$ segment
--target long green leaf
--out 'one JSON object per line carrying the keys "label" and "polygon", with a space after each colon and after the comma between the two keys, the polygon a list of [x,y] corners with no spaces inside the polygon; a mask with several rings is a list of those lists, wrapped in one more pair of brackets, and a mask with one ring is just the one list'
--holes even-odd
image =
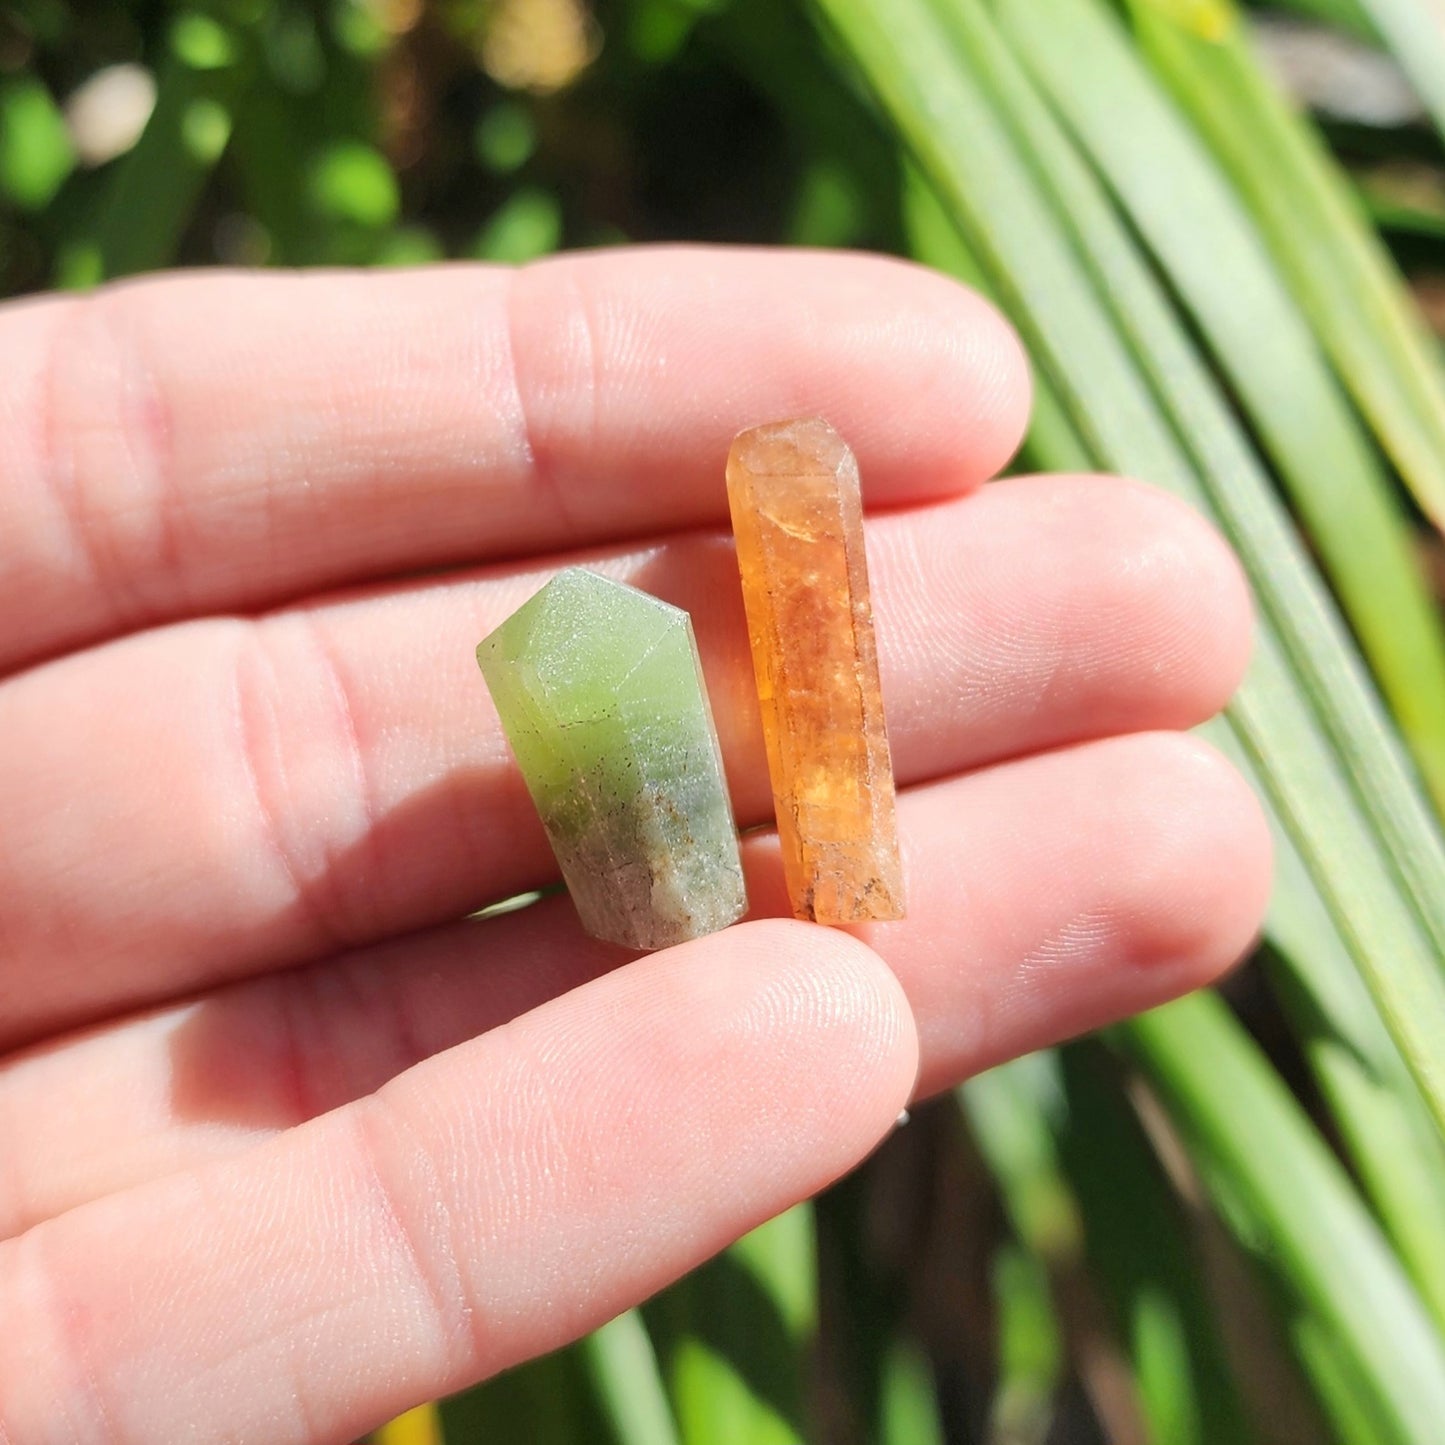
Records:
{"label": "long green leaf", "polygon": [[[1139,1419],[1128,1422],[1132,1434],[1142,1428],[1156,1445],[1223,1445],[1253,1439],[1225,1360],[1208,1291],[1181,1209],[1123,1097],[1110,1094],[1113,1067],[1096,1045],[1092,1068],[1067,1051],[1034,1054],[973,1078],[959,1090],[960,1102],[981,1151],[998,1181],[1002,1202],[1025,1254],[1000,1257],[1010,1285],[1028,1300],[1039,1288],[1029,1275],[1029,1260],[1046,1263],[1074,1347],[1096,1348],[1098,1337],[1114,1336],[1131,1375]],[[1032,1341],[1022,1357],[1028,1369],[1014,1372],[1013,1391],[997,1400],[999,1428],[1027,1429],[1041,1423],[1039,1371],[1046,1384],[1058,1366],[1046,1334],[1041,1357]],[[1095,1293],[1111,1308],[1113,1330],[1103,1320]],[[1018,1346],[1005,1336],[1000,1353]]]}
{"label": "long green leaf", "polygon": [[603,1412],[607,1415],[619,1445],[677,1445],[678,1436],[653,1346],[641,1316],[635,1309],[619,1316],[579,1343]]}
{"label": "long green leaf", "polygon": [[[1290,838],[1274,817],[1276,880],[1266,932],[1266,963],[1370,1196],[1422,1294],[1444,1328],[1445,1319],[1445,1153],[1428,1112]],[[926,183],[912,171],[904,205],[914,256],[987,290],[987,279]],[[1102,463],[1085,449],[1046,377],[1036,379],[1036,405],[1025,449],[1031,463],[1048,470],[1090,469]],[[1258,785],[1254,765],[1227,724],[1220,720],[1201,729]]]}
{"label": "long green leaf", "polygon": [[1424,510],[1445,527],[1445,366],[1389,255],[1365,215],[1358,195],[1327,151],[1318,133],[1291,105],[1260,64],[1232,0],[1213,0],[1214,13],[1205,21],[1175,0],[1130,0],[1138,36],[1159,75],[1208,141],[1247,201],[1285,278],[1301,299],[1319,335]]}
{"label": "long green leaf", "polygon": [[[1385,691],[1439,797],[1445,800],[1445,633],[1414,553],[1412,533],[1396,493],[1372,451],[1241,200],[1189,124],[1160,91],[1113,15],[1099,0],[994,0],[1001,24],[1099,167],[1202,331],[1273,458]],[[1360,277],[1336,265],[1343,247],[1324,245],[1321,218],[1294,199],[1306,189],[1304,171],[1268,162],[1267,140],[1249,128],[1262,191],[1272,188],[1280,208],[1278,229],[1293,231],[1290,254],[1315,251],[1314,265],[1297,269],[1311,280],[1312,315],[1336,322],[1331,334],[1367,377],[1366,394],[1390,422],[1423,490],[1445,503],[1445,389],[1420,344],[1414,372],[1384,345],[1383,317],[1394,314],[1398,342],[1417,336],[1389,308],[1377,307],[1381,324],[1345,305]],[[1206,98],[1232,117],[1219,125],[1242,124],[1234,93]],[[1401,390],[1398,376],[1420,376],[1420,387]],[[1392,294],[1377,273],[1376,302]],[[1314,190],[1321,211],[1328,187]]]}
{"label": "long green leaf", "polygon": [[879,1436],[880,1445],[944,1445],[944,1433],[931,1372],[926,1362],[914,1347],[897,1341],[889,1351],[883,1365],[882,1415]]}
{"label": "long green leaf", "polygon": [[[1445,854],[1438,829],[1404,762],[1393,728],[1358,663],[1358,653],[1220,389],[1205,370],[1162,290],[1097,184],[988,25],[976,0],[956,0],[944,7],[996,87],[997,100],[1023,136],[1057,210],[1043,212],[1078,241],[1078,255],[1043,236],[1016,237],[1011,248],[998,227],[998,258],[1037,290],[1036,280],[1022,270],[1053,260],[1072,271],[1078,309],[1059,323],[1044,307],[1048,294],[1021,319],[1032,323],[1060,369],[1061,394],[1074,397],[1076,416],[1108,430],[1099,437],[1106,463],[1146,472],[1215,514],[1240,551],[1270,622],[1261,632],[1261,663],[1235,712],[1249,738],[1257,691],[1279,693],[1275,669],[1266,662],[1277,638],[1294,676],[1294,699],[1275,696],[1281,707],[1308,704],[1328,733],[1337,755],[1315,748],[1316,728],[1276,733],[1267,780],[1313,751],[1311,765],[1349,783],[1433,944],[1432,962],[1445,946]],[[1163,408],[1162,416],[1148,397],[1126,416],[1119,415],[1117,389],[1140,386],[1131,361],[1136,357]],[[1079,273],[1079,259],[1089,267],[1117,328],[1132,348],[1132,357],[1117,366],[1118,340]],[[1316,832],[1319,852],[1335,852],[1346,837],[1364,848],[1373,838],[1370,827]],[[1142,440],[1129,432],[1143,414],[1150,417],[1151,433]],[[1016,177],[1023,161],[1004,154]],[[1344,887],[1351,882],[1340,869],[1333,876]]]}
{"label": "long green leaf", "polygon": [[[1280,840],[1280,886],[1272,921],[1280,947],[1277,953],[1296,1016],[1311,1015],[1316,1024],[1307,1037],[1312,1057],[1333,1100],[1344,1107],[1341,1122],[1363,1171],[1422,1288],[1445,1319],[1445,1233],[1438,1225],[1445,1199],[1445,1174],[1438,1140],[1420,1131],[1426,1121],[1413,1086],[1350,966],[1334,929],[1329,926],[1292,846]],[[1054,178],[1064,180],[1073,215],[1104,224],[1107,213],[1076,167],[1062,166],[1072,177],[1060,175],[1061,148],[1051,144],[1046,127],[1035,126],[1030,133],[1036,144],[1055,152]],[[1140,289],[1114,268],[1105,273],[1118,297],[1141,303]],[[1164,354],[1176,393],[1187,369],[1180,365],[1177,348]],[[1194,423],[1223,436],[1217,407]],[[1241,451],[1233,464],[1246,476],[1251,465]],[[1229,466],[1228,447],[1215,453]]]}
{"label": "long green leaf", "polygon": [[1163,1445],[1222,1445],[1254,1439],[1229,1370],[1213,1304],[1182,1205],[1164,1173],[1124,1091],[1117,1068],[1101,1045],[1081,1042],[1061,1051],[1066,1109],[1059,1114],[1058,1150],[1080,1206],[1088,1257],[1102,1283],[1127,1346],[1150,1436]]}
{"label": "long green leaf", "polygon": [[806,1437],[804,1363],[816,1322],[816,1260],[812,1207],[805,1203],[772,1220],[670,1288],[643,1310],[662,1368],[683,1445],[801,1445]]}
{"label": "long green leaf", "polygon": [[1082,1226],[1077,1203],[1059,1165],[1052,1119],[1064,1107],[1057,1055],[1041,1051],[993,1068],[967,1081],[958,1092],[959,1105],[998,1185],[1004,1209],[1016,1237],[1049,1266],[1072,1266],[1081,1254]]}
{"label": "long green leaf", "polygon": [[[1445,980],[1420,918],[1424,916],[1445,936],[1438,893],[1418,885],[1408,896],[1399,885],[1443,878],[1438,838],[1330,603],[1250,451],[1148,270],[1064,138],[1044,112],[975,7],[952,7],[965,36],[940,25],[922,0],[900,0],[884,17],[866,0],[825,0],[823,8],[849,39],[929,178],[940,192],[1070,410],[1081,438],[1109,465],[1162,483],[1214,512],[1245,558],[1265,613],[1254,670],[1232,715],[1333,914],[1442,1130],[1445,1134]],[[986,45],[993,79],[1005,81],[1035,144],[1049,143],[1050,184],[1067,188],[1066,206],[1056,210],[996,119],[998,100],[968,73],[970,41]],[[1083,211],[1086,229],[1077,234],[1116,312],[1110,317],[1085,265],[1063,236]],[[1167,416],[1136,366],[1130,343],[1169,407]],[[1200,471],[1180,445],[1174,423],[1189,437]],[[1319,730],[1328,723],[1348,768]],[[1367,806],[1380,830],[1378,837],[1360,813]]]}
{"label": "long green leaf", "polygon": [[[1338,624],[1251,454],[1150,275],[1108,210],[1091,210],[1087,174],[1065,149],[1050,157],[1049,183],[1069,188],[1063,206],[1053,209],[997,124],[993,97],[976,90],[965,65],[978,57],[950,47],[959,37],[937,26],[922,4],[890,4],[886,26],[876,22],[872,6],[833,0],[827,5],[949,207],[1056,382],[1087,442],[1108,462],[1166,482],[1187,496],[1212,502],[1246,557],[1266,605],[1257,666],[1233,714],[1233,724],[1257,761],[1359,967],[1366,971],[1437,1120],[1442,1118],[1437,1040],[1410,1011],[1416,1002],[1439,1015],[1437,960],[1400,888],[1405,872],[1394,855],[1386,859],[1317,723],[1321,716],[1389,772],[1398,766]],[[1093,287],[1092,268],[1169,414],[1188,441],[1209,489],[1205,493]],[[1418,1302],[1405,1324],[1420,1351],[1439,1349]],[[1419,1439],[1413,1405],[1396,1399],[1390,1413],[1402,1439]],[[1061,239],[1084,211],[1089,233],[1073,232],[1090,257],[1087,270]],[[1042,132],[1048,116],[1029,115],[1031,142],[1058,141]],[[1351,697],[1323,681],[1340,668]],[[1404,811],[1419,808],[1400,772]],[[987,59],[999,61],[996,37]],[[1292,646],[1281,650],[1275,628]]]}
{"label": "long green leaf", "polygon": [[1328,1328],[1312,1315],[1301,1315],[1294,1321],[1297,1350],[1321,1394],[1327,1402],[1333,1433],[1339,1445],[1381,1445],[1381,1425],[1372,1407],[1368,1392],[1362,1385],[1355,1364]]}
{"label": "long green leaf", "polygon": [[1053,1431],[1064,1360],[1064,1344],[1044,1262],[1025,1246],[1008,1239],[996,1250],[991,1273],[992,1296],[997,1324],[997,1383],[990,1413],[990,1437],[1014,1445],[1044,1445]]}
{"label": "long green leaf", "polygon": [[[1348,1148],[1408,1269],[1441,1325],[1445,1322],[1445,1170],[1445,1155],[1428,1113],[1290,839],[1275,819],[1276,885],[1267,929],[1267,965],[1299,1032],[1302,1047],[1332,1107]],[[977,265],[925,184],[915,179],[907,195],[910,241],[918,258],[977,284],[981,279]],[[1040,381],[1038,395],[1052,401],[1041,415],[1037,409],[1025,449],[1036,464],[1050,470],[1097,466],[1093,457],[1079,455],[1079,441],[1046,381]],[[1254,763],[1242,751],[1231,729],[1221,721],[1203,729],[1248,777],[1254,778]]]}
{"label": "long green leaf", "polygon": [[1276,885],[1268,923],[1264,962],[1339,1127],[1350,1156],[1406,1266],[1441,1329],[1445,1330],[1445,1153],[1416,1090],[1297,855],[1285,838],[1276,847]]}
{"label": "long green leaf", "polygon": [[[992,1281],[996,1310],[997,1389],[992,1405],[991,1432],[1004,1441],[1041,1445],[1052,1429],[1072,1336],[1079,1332],[1077,1295],[1090,1287],[1082,1272],[1082,1223],[1077,1204],[1057,1158],[1053,1119],[1063,1105],[1056,1054],[1045,1051],[1020,1058],[970,1079],[956,1091],[960,1108],[978,1150],[991,1172],[1013,1236],[1002,1241],[993,1258]],[[1130,1399],[1130,1433],[1137,1433],[1138,1421]]]}
{"label": "long green leaf", "polygon": [[1351,1407],[1367,1408],[1377,1440],[1437,1441],[1445,1409],[1445,1350],[1380,1234],[1343,1172],[1265,1057],[1216,997],[1203,992],[1143,1016],[1119,1031],[1127,1050],[1141,1060],[1225,1217],[1274,1272],[1280,1287],[1295,1297],[1314,1330],[1323,1330],[1331,1343],[1325,1388],[1351,1389]]}
{"label": "long green leaf", "polygon": [[[1172,406],[1202,463],[1202,475],[1226,521],[1234,514],[1227,508],[1243,504],[1239,514],[1256,525],[1238,532],[1247,555],[1261,571],[1268,571],[1268,550],[1256,544],[1273,531],[1281,544],[1274,565],[1280,567],[1297,554],[1285,527],[1273,526],[1267,509],[1257,509],[1251,518],[1248,495],[1240,497],[1241,484],[1253,483],[1258,497],[1268,499],[1267,485],[1249,453],[1231,433],[1225,412],[1171,330],[1163,308],[1139,268],[1126,265],[1127,241],[1080,167],[1074,164],[1043,116],[1033,113],[1028,135],[1038,151],[1051,158],[1050,174],[1068,203],[1071,214],[1088,224],[1089,243],[1110,294],[1115,298],[1122,324],[1136,336],[1139,351],[1160,380],[1161,394]],[[1262,683],[1270,680],[1264,668],[1257,668],[1252,685],[1242,695],[1235,715],[1247,724]],[[1287,688],[1273,687],[1276,709],[1287,709],[1293,700]],[[1276,756],[1276,767],[1297,765],[1298,755],[1282,749]],[[1427,956],[1422,973],[1428,987],[1432,979]],[[1379,959],[1369,964],[1389,984]],[[1297,572],[1304,585],[1312,580],[1302,565]],[[1322,754],[1316,761],[1327,771],[1330,763]],[[1328,649],[1328,635],[1321,629],[1320,641]],[[1299,589],[1296,597],[1308,597],[1307,585]],[[1319,836],[1328,846],[1331,834],[1324,831]],[[1019,98],[1025,99],[1021,87],[1014,86]]]}

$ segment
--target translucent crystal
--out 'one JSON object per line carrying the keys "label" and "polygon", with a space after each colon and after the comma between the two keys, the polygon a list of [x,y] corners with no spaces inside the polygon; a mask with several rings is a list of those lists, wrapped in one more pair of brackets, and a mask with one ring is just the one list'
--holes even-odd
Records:
{"label": "translucent crystal", "polygon": [[727,482],[787,884],[795,915],[831,924],[902,917],[903,900],[892,767],[883,710],[865,557],[859,473],[853,454],[836,430],[818,418],[770,424],[741,433],[733,443],[727,467]]}
{"label": "translucent crystal", "polygon": [[726,927],[747,910],[741,862],[719,749],[690,620],[685,612],[622,584],[576,567],[559,574],[478,646],[477,659],[584,926],[592,935],[642,950],[669,946]]}

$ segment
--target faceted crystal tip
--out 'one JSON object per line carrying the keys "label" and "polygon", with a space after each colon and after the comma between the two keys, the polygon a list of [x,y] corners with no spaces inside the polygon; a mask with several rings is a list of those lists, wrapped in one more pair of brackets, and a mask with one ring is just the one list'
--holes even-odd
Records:
{"label": "faceted crystal tip", "polygon": [[585,929],[595,936],[639,949],[659,949],[726,927],[746,911],[742,869],[720,753],[690,621],[678,608],[584,569],[563,570],[477,647],[478,662]]}
{"label": "faceted crystal tip", "polygon": [[884,718],[865,556],[858,466],[840,433],[822,419],[804,417],[742,431],[732,445],[727,467],[727,483],[785,872],[792,908],[797,916],[831,924],[900,918],[904,912],[893,773]]}

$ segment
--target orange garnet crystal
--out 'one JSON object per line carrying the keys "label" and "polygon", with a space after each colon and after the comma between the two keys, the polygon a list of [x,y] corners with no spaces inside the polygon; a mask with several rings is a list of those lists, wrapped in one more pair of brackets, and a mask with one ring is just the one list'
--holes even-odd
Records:
{"label": "orange garnet crystal", "polygon": [[787,885],[795,916],[830,924],[899,918],[904,915],[893,775],[881,695],[864,547],[859,473],[854,455],[835,429],[820,418],[773,423],[740,433],[731,445],[727,483]]}

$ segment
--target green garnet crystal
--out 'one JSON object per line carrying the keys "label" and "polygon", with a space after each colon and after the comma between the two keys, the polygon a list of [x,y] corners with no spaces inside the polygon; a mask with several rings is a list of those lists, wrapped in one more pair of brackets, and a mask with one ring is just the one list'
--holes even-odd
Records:
{"label": "green garnet crystal", "polygon": [[746,912],[746,901],[736,831],[691,623],[685,611],[581,568],[563,570],[477,647],[478,662],[585,929],[594,936],[643,950],[667,947],[725,927]]}

